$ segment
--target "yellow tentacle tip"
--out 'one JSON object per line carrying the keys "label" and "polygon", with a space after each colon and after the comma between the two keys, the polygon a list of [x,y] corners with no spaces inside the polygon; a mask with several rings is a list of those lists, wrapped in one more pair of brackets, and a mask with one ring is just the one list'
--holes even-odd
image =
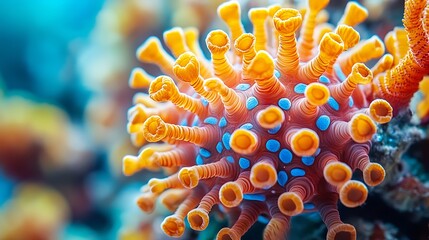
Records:
{"label": "yellow tentacle tip", "polygon": [[179,237],[183,235],[185,229],[185,225],[183,220],[178,217],[174,215],[173,215],[165,218],[163,222],[161,224],[161,228],[165,234],[171,237]]}
{"label": "yellow tentacle tip", "polygon": [[272,105],[263,110],[259,111],[256,117],[258,124],[262,127],[267,129],[271,129],[275,127],[276,127],[284,122],[285,118],[284,112],[278,107]]}
{"label": "yellow tentacle tip", "polygon": [[329,3],[331,1],[327,0],[310,0],[308,1],[309,7],[312,11],[316,11],[318,12],[325,8]]}
{"label": "yellow tentacle tip", "polygon": [[352,208],[357,207],[361,205],[366,201],[368,193],[366,186],[362,183],[358,181],[352,180],[348,180],[341,188],[339,194],[341,203],[347,207]]}
{"label": "yellow tentacle tip", "polygon": [[319,138],[316,132],[312,131],[314,130],[304,128],[294,133],[291,139],[291,148],[294,153],[299,156],[310,156],[314,154],[317,150],[319,146]]}
{"label": "yellow tentacle tip", "polygon": [[167,134],[167,127],[164,121],[158,116],[151,116],[144,122],[143,126],[143,130],[145,139],[149,142],[156,142],[161,140],[165,138]]}
{"label": "yellow tentacle tip", "polygon": [[344,43],[344,49],[348,49],[356,45],[360,40],[360,34],[354,28],[344,24],[341,24],[337,27],[336,32],[339,36],[340,36]]}
{"label": "yellow tentacle tip", "polygon": [[153,62],[154,59],[159,58],[161,46],[162,46],[161,43],[158,38],[154,37],[149,37],[137,50],[136,55],[139,60],[143,62],[147,62],[149,63]]}
{"label": "yellow tentacle tip", "polygon": [[385,175],[386,174],[384,169],[380,164],[376,163],[369,163],[363,170],[363,175],[365,183],[370,186],[376,186],[383,182]]}
{"label": "yellow tentacle tip", "polygon": [[304,93],[306,98],[310,104],[317,106],[320,106],[324,104],[329,100],[330,94],[328,87],[322,84],[318,83],[310,83],[306,88]]}
{"label": "yellow tentacle tip", "polygon": [[150,84],[149,91],[150,97],[154,100],[159,102],[162,101],[167,101],[179,95],[179,91],[173,80],[170,77],[166,76],[159,76]]}
{"label": "yellow tentacle tip", "polygon": [[255,37],[253,34],[249,33],[245,33],[241,35],[237,38],[234,44],[234,48],[238,51],[242,53],[244,53],[248,51],[254,47],[255,43]]}
{"label": "yellow tentacle tip", "polygon": [[248,68],[248,74],[252,76],[253,78],[258,79],[265,79],[273,76],[274,70],[274,61],[273,59],[268,52],[262,50],[257,53],[255,57],[250,64]]}
{"label": "yellow tentacle tip", "polygon": [[254,23],[260,21],[266,21],[264,20],[268,17],[269,13],[267,8],[253,8],[249,10],[248,15],[249,19]]}
{"label": "yellow tentacle tip", "polygon": [[122,170],[124,175],[126,176],[130,176],[134,174],[140,170],[139,164],[138,162],[138,158],[134,156],[128,155],[124,157],[122,162],[123,162],[122,166],[123,166]]}
{"label": "yellow tentacle tip", "polygon": [[250,154],[256,151],[256,150],[258,146],[258,139],[255,133],[245,129],[236,129],[232,134],[230,140],[230,145],[233,150],[237,153],[242,154]]}
{"label": "yellow tentacle tip", "polygon": [[346,164],[341,162],[332,162],[326,165],[323,171],[324,177],[326,181],[330,184],[334,186],[339,186],[351,179],[352,175],[352,171],[350,167]]}
{"label": "yellow tentacle tip", "polygon": [[278,199],[278,205],[279,209],[284,215],[289,216],[294,216],[300,214],[304,209],[304,205],[302,200],[296,193],[292,192],[286,192],[282,194],[281,194]]}
{"label": "yellow tentacle tip", "polygon": [[277,174],[276,170],[272,164],[273,163],[262,161],[264,162],[259,162],[252,166],[250,176],[250,181],[254,187],[264,189],[268,189],[274,185],[277,181]]}
{"label": "yellow tentacle tip", "polygon": [[381,99],[377,99],[373,101],[372,101],[369,107],[369,113],[371,118],[378,123],[382,124],[390,122],[393,116],[393,109],[389,103],[385,100]]}
{"label": "yellow tentacle tip", "polygon": [[338,56],[343,50],[344,48],[344,43],[339,35],[335,33],[331,32],[325,34],[322,38],[320,45],[320,52],[327,54],[330,57]]}
{"label": "yellow tentacle tip", "polygon": [[222,53],[223,54],[227,52],[230,48],[230,41],[228,36],[224,31],[220,30],[213,30],[207,35],[206,40],[206,44],[209,50],[212,54]]}
{"label": "yellow tentacle tip", "polygon": [[127,116],[129,123],[128,121],[127,128],[128,132],[132,134],[133,133],[137,133],[142,131],[143,129],[143,124],[142,124],[149,116],[145,107],[141,104],[137,104],[128,110]]}
{"label": "yellow tentacle tip", "polygon": [[193,230],[200,231],[202,231],[206,229],[209,223],[210,218],[207,212],[201,209],[197,209],[199,208],[191,210],[187,215],[187,218],[190,226]]}
{"label": "yellow tentacle tip", "polygon": [[198,185],[199,181],[199,176],[198,172],[195,168],[189,167],[184,167],[179,171],[178,176],[179,180],[184,187],[187,188],[191,189],[196,187]]}
{"label": "yellow tentacle tip", "polygon": [[299,11],[294,9],[288,8],[282,8],[276,12],[273,19],[275,28],[282,34],[294,34],[297,29],[301,26],[302,21],[302,17]]}
{"label": "yellow tentacle tip", "polygon": [[175,56],[182,53],[187,50],[184,33],[182,28],[176,27],[164,32],[163,37],[164,41],[166,44],[170,49]]}
{"label": "yellow tentacle tip", "polygon": [[129,80],[129,85],[130,87],[135,89],[138,88],[148,88],[153,78],[146,73],[142,68],[134,68],[131,73]]}
{"label": "yellow tentacle tip", "polygon": [[214,91],[220,93],[224,93],[226,86],[220,79],[216,78],[209,78],[204,81],[204,87],[206,91]]}
{"label": "yellow tentacle tip", "polygon": [[370,117],[364,114],[360,113],[355,115],[354,115],[352,119],[350,121],[350,134],[353,140],[358,143],[364,143],[372,139],[372,137],[376,132],[377,128],[375,124],[371,119]]}
{"label": "yellow tentacle tip", "polygon": [[367,84],[371,83],[373,79],[373,75],[371,70],[362,63],[355,63],[352,68],[351,76],[352,75],[354,76],[349,80],[351,80],[356,84]]}
{"label": "yellow tentacle tip", "polygon": [[348,224],[340,223],[342,224],[337,224],[328,229],[328,232],[326,238],[328,240],[335,240],[339,239],[344,240],[356,240],[356,230],[353,225]]}
{"label": "yellow tentacle tip", "polygon": [[196,57],[193,53],[189,52],[185,52],[179,56],[173,66],[173,70],[175,75],[180,79],[183,81],[188,82],[192,82],[199,78],[200,70],[199,72],[200,65]]}
{"label": "yellow tentacle tip", "polygon": [[222,204],[226,207],[235,207],[239,205],[243,199],[243,192],[241,188],[237,183],[233,182],[228,182],[223,185],[219,191],[219,199]]}
{"label": "yellow tentacle tip", "polygon": [[368,12],[366,8],[355,2],[349,2],[346,7],[342,23],[343,23],[350,26],[354,26],[364,21],[368,16]]}
{"label": "yellow tentacle tip", "polygon": [[236,1],[228,1],[230,2],[226,2],[220,5],[219,6],[217,10],[219,16],[222,20],[226,22],[235,21],[239,21],[240,19],[240,11],[241,13],[240,4]]}

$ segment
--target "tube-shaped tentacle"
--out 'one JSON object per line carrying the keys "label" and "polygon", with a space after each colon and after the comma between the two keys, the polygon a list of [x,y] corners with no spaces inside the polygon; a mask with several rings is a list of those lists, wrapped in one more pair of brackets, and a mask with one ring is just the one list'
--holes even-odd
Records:
{"label": "tube-shaped tentacle", "polygon": [[381,58],[379,60],[371,69],[373,76],[375,76],[392,68],[393,66],[394,61],[393,60],[393,56],[390,54],[386,54]]}
{"label": "tube-shaped tentacle", "polygon": [[285,118],[285,116],[283,110],[278,107],[274,105],[270,105],[270,106],[264,109],[260,110],[257,114],[256,119],[259,125],[264,128],[268,129],[272,129],[280,125],[284,122]]}
{"label": "tube-shaped tentacle", "polygon": [[355,63],[352,68],[352,72],[348,76],[345,81],[340,84],[332,85],[330,89],[331,94],[335,99],[341,103],[344,103],[348,101],[350,96],[352,96],[353,92],[357,88],[358,84],[370,84],[373,78],[373,75],[370,69],[366,67],[363,63]]}
{"label": "tube-shaped tentacle", "polygon": [[224,81],[227,86],[232,86],[236,85],[239,80],[239,76],[238,74],[229,61],[226,55],[230,48],[230,42],[229,38],[227,34],[221,30],[213,30],[207,35],[206,42],[208,48],[211,53],[212,63],[214,70],[215,75]]}
{"label": "tube-shaped tentacle", "polygon": [[149,91],[150,97],[154,100],[159,102],[164,101],[170,101],[177,106],[193,113],[197,114],[200,118],[204,118],[207,114],[207,109],[201,102],[201,101],[195,98],[191,97],[184,93],[180,93],[178,88],[170,77],[166,76],[159,76],[150,84]]}
{"label": "tube-shaped tentacle", "polygon": [[344,163],[339,161],[338,157],[332,153],[328,152],[322,152],[318,157],[318,163],[322,170],[323,168],[323,175],[325,180],[330,184],[334,186],[340,186],[352,178],[352,169],[348,165]]}
{"label": "tube-shaped tentacle", "polygon": [[239,95],[232,89],[227,86],[223,82],[216,78],[205,79],[204,88],[208,91],[212,91],[218,93],[223,104],[224,105],[227,117],[233,121],[235,119],[241,119],[247,112],[244,101],[243,97]]}
{"label": "tube-shaped tentacle", "polygon": [[310,60],[313,56],[312,51],[314,47],[314,31],[316,24],[316,18],[319,12],[327,6],[330,0],[308,0],[309,7],[307,11],[303,21],[303,25],[301,29],[300,38],[298,42],[298,49],[300,60],[305,62]]}
{"label": "tube-shaped tentacle", "polygon": [[374,36],[369,39],[362,41],[354,47],[352,48],[346,53],[340,56],[338,61],[342,71],[346,75],[350,74],[352,67],[355,63],[364,63],[372,59],[381,57],[384,53],[385,49],[382,41],[376,36]]}
{"label": "tube-shaped tentacle", "polygon": [[237,220],[231,228],[222,228],[218,233],[216,239],[219,240],[229,239],[232,240],[239,240],[250,228],[256,221],[258,216],[265,208],[264,203],[255,201],[249,202],[244,203],[240,214]]}
{"label": "tube-shaped tentacle", "polygon": [[189,83],[195,90],[199,95],[207,99],[211,103],[215,103],[218,99],[217,94],[210,92],[204,91],[203,84],[204,80],[200,73],[200,64],[196,57],[193,53],[189,52],[185,52],[179,56],[174,64],[173,69],[175,75],[181,80]]}
{"label": "tube-shaped tentacle", "polygon": [[372,137],[376,132],[377,128],[375,124],[372,120],[368,115],[361,113],[357,113],[359,114],[355,114],[349,122],[339,121],[335,121],[332,125],[331,129],[335,129],[336,134],[335,135],[340,142],[344,142],[352,138],[355,142],[360,143],[364,143],[372,139]]}
{"label": "tube-shaped tentacle", "polygon": [[240,174],[237,180],[223,184],[219,191],[219,197],[220,201],[224,206],[229,207],[235,207],[239,205],[242,201],[243,199],[243,194],[253,192],[255,189],[251,182],[250,181],[250,173],[249,171],[245,171]]}
{"label": "tube-shaped tentacle", "polygon": [[281,194],[278,199],[278,206],[281,212],[287,216],[294,216],[300,214],[304,209],[304,202],[310,198],[314,192],[314,186],[308,178],[304,177],[298,178],[293,180],[287,184],[288,189],[287,192]]}
{"label": "tube-shaped tentacle", "polygon": [[187,51],[189,51],[189,49],[186,43],[185,36],[182,28],[176,27],[173,28],[164,32],[163,37],[165,43],[170,50],[174,57],[176,58],[183,53]]}
{"label": "tube-shaped tentacle", "polygon": [[301,14],[295,9],[284,8],[277,11],[273,19],[274,25],[276,29],[279,33],[279,44],[277,52],[276,67],[282,75],[294,75],[297,73],[299,65],[299,58],[296,44],[296,38],[295,33],[300,26],[301,26],[302,20]]}
{"label": "tube-shaped tentacle", "polygon": [[147,185],[149,188],[151,192],[159,194],[168,189],[173,188],[182,188],[182,186],[178,178],[178,174],[176,173],[162,179],[154,178],[150,179]]}
{"label": "tube-shaped tentacle", "polygon": [[257,53],[255,57],[249,66],[249,72],[248,70],[249,77],[255,81],[255,88],[254,95],[258,98],[265,99],[275,99],[283,95],[286,91],[285,87],[283,86],[274,74],[274,61],[268,52],[262,50]]}
{"label": "tube-shaped tentacle", "polygon": [[256,39],[254,35],[249,33],[244,33],[237,38],[234,44],[234,48],[242,55],[242,71],[243,79],[247,80],[249,77],[248,71],[249,69],[249,65],[256,55],[255,43]]}
{"label": "tube-shaped tentacle", "polygon": [[231,2],[226,2],[220,5],[219,6],[217,10],[219,16],[227,25],[231,33],[232,40],[234,43],[236,39],[244,32],[244,28],[241,21],[241,12],[240,5],[235,1],[229,1]]}
{"label": "tube-shaped tentacle", "polygon": [[365,20],[368,16],[368,11],[362,6],[355,2],[349,2],[346,6],[345,11],[343,15],[339,21],[337,25],[343,24],[348,25],[353,27],[353,26],[357,25]]}
{"label": "tube-shaped tentacle", "polygon": [[263,237],[263,239],[285,239],[290,226],[290,217],[285,215],[281,212],[279,208],[276,200],[268,200],[267,203],[268,209],[271,216],[271,219],[264,230]]}
{"label": "tube-shaped tentacle", "polygon": [[202,198],[200,203],[199,203],[198,207],[192,210],[188,213],[187,218],[191,228],[198,231],[202,231],[206,229],[208,225],[210,220],[209,215],[209,213],[214,205],[219,203],[219,195],[220,185],[216,185]]}
{"label": "tube-shaped tentacle", "polygon": [[314,202],[315,205],[319,211],[321,217],[328,229],[328,232],[326,238],[328,240],[335,240],[339,239],[350,240],[356,240],[356,230],[352,225],[343,223],[340,218],[339,213],[337,206],[338,196],[336,193],[323,193],[323,196],[319,196],[315,197]]}
{"label": "tube-shaped tentacle", "polygon": [[168,210],[172,212],[176,210],[178,207],[186,198],[190,193],[190,191],[186,189],[168,189],[159,196],[159,200]]}
{"label": "tube-shaped tentacle", "polygon": [[267,50],[267,32],[266,25],[265,23],[268,16],[268,9],[264,8],[253,8],[249,10],[248,14],[249,18],[252,23],[253,27],[253,33],[256,38],[255,46],[256,50],[256,51],[263,50]]}
{"label": "tube-shaped tentacle", "polygon": [[321,75],[325,72],[330,64],[332,59],[336,58],[343,50],[344,44],[340,36],[331,32],[324,35],[320,44],[319,49],[319,53],[312,60],[301,67],[298,72],[301,80],[306,83],[309,83],[317,81]]}
{"label": "tube-shaped tentacle", "polygon": [[220,160],[209,164],[197,165],[199,166],[186,167],[182,168],[179,172],[178,177],[183,186],[187,188],[195,188],[198,184],[200,180],[205,179],[216,177],[223,178],[232,177],[235,175],[236,169],[235,165],[232,164],[225,160],[225,157]]}
{"label": "tube-shaped tentacle", "polygon": [[293,115],[302,119],[314,119],[318,114],[319,107],[323,105],[328,102],[330,95],[328,87],[320,83],[310,83],[306,88],[304,93],[306,97],[296,100],[295,103],[296,107],[292,111]]}
{"label": "tube-shaped tentacle", "polygon": [[203,196],[203,191],[193,191],[179,206],[174,214],[165,218],[161,224],[161,228],[166,235],[173,237],[179,237],[183,235],[185,227],[184,219],[190,210],[196,206]]}
{"label": "tube-shaped tentacle", "polygon": [[208,143],[212,140],[218,138],[218,134],[213,126],[195,127],[189,127],[166,123],[158,116],[152,116],[147,119],[143,125],[144,135],[147,141],[152,142],[156,142],[164,139],[168,137],[173,138],[177,140],[181,140],[193,143],[202,146]]}
{"label": "tube-shaped tentacle", "polygon": [[140,61],[157,65],[163,72],[170,76],[174,76],[172,69],[174,60],[163,48],[158,38],[154,37],[149,37],[137,50],[137,57]]}

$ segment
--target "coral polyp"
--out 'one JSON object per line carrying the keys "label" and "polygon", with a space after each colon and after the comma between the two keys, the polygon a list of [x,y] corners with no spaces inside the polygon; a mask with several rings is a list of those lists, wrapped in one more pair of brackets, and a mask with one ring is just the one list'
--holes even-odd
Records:
{"label": "coral polyp", "polygon": [[[360,34],[352,27],[365,20],[368,11],[354,2],[349,3],[343,16],[336,27],[329,27],[317,21],[317,16],[328,4],[328,0],[310,0],[304,17],[298,10],[273,5],[267,8],[254,8],[249,11],[249,18],[254,27],[253,33],[246,33],[242,24],[240,5],[236,2],[227,2],[219,6],[218,14],[229,28],[229,34],[221,30],[212,30],[206,38],[206,44],[211,56],[211,61],[206,60],[198,43],[198,34],[195,29],[174,28],[164,33],[164,40],[174,57],[165,52],[157,38],[151,37],[137,50],[137,57],[143,62],[156,64],[166,74],[155,78],[139,68],[133,71],[129,85],[134,88],[148,88],[148,94],[140,93],[133,99],[136,105],[129,110],[128,130],[135,144],[143,146],[139,156],[127,156],[123,158],[124,175],[131,175],[143,169],[156,170],[164,167],[171,175],[163,179],[152,179],[143,188],[137,204],[146,212],[152,211],[159,197],[166,207],[175,212],[162,222],[161,227],[168,236],[179,237],[184,234],[186,217],[191,228],[197,231],[206,229],[210,220],[209,214],[216,205],[233,218],[232,227],[219,230],[216,239],[240,239],[261,215],[270,219],[264,231],[264,239],[281,239],[286,237],[291,217],[309,211],[318,211],[328,228],[327,239],[357,239],[354,226],[342,222],[337,206],[338,199],[345,207],[357,207],[365,203],[368,193],[367,186],[376,186],[384,180],[385,172],[381,164],[370,162],[368,154],[378,124],[388,123],[395,114],[407,107],[411,97],[418,88],[419,81],[429,72],[426,59],[429,47],[424,16],[428,9],[426,0],[410,0],[406,2],[404,21],[405,29],[395,29],[386,39],[387,48],[392,54],[383,55],[385,50],[383,42],[376,36],[360,42]],[[363,171],[363,182],[351,178],[355,170]],[[380,57],[379,62],[370,70],[364,62]]]}

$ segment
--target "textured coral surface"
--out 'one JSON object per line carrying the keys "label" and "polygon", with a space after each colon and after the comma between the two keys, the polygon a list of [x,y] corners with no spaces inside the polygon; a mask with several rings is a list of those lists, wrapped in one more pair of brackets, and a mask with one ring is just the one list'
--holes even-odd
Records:
{"label": "textured coral surface", "polygon": [[[216,239],[239,239],[262,216],[270,219],[264,231],[264,239],[282,239],[287,234],[291,217],[307,211],[318,211],[328,228],[327,239],[356,239],[355,227],[341,221],[337,207],[338,200],[347,207],[357,207],[364,203],[368,194],[367,186],[376,186],[384,180],[385,172],[381,165],[369,161],[368,153],[378,124],[386,124],[397,113],[406,107],[428,69],[428,46],[426,13],[428,9],[426,0],[412,0],[405,2],[404,29],[398,28],[388,34],[385,40],[387,49],[391,54],[384,54],[384,43],[376,36],[360,41],[360,34],[352,27],[365,20],[368,11],[354,2],[350,2],[337,26],[326,25],[318,15],[329,1],[325,0],[310,1],[304,15],[294,9],[277,6],[250,9],[248,16],[253,26],[253,33],[245,33],[241,20],[240,5],[236,2],[227,2],[218,7],[218,15],[229,27],[229,34],[219,30],[213,30],[206,36],[206,44],[211,56],[210,63],[204,56],[198,44],[198,34],[195,29],[174,28],[164,33],[164,41],[173,56],[167,53],[155,37],[148,38],[137,51],[137,57],[143,62],[157,64],[166,75],[154,78],[138,67],[131,73],[130,86],[134,88],[148,88],[148,94],[138,93],[128,115],[128,130],[135,144],[142,147],[139,156],[126,156],[123,160],[124,175],[131,175],[143,169],[156,170],[162,168],[172,175],[162,179],[152,179],[143,188],[137,203],[143,211],[151,212],[158,200],[174,213],[166,218],[160,226],[168,236],[179,237],[184,233],[186,216],[191,228],[198,231],[206,230],[210,219],[209,214],[215,206],[229,215],[233,226],[219,230]],[[364,183],[350,178],[356,169],[362,170]],[[375,58],[381,58],[371,70],[364,63]]]}

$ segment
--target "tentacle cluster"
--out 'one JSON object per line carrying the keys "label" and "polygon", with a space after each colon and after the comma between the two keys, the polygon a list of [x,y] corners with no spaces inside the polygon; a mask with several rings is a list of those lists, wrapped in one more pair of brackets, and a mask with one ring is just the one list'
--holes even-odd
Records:
{"label": "tentacle cluster", "polygon": [[[175,28],[164,33],[164,40],[173,56],[165,51],[156,37],[149,38],[138,50],[137,55],[140,61],[157,64],[167,74],[154,78],[141,69],[134,70],[130,80],[130,86],[148,88],[148,94],[140,94],[134,98],[136,105],[130,109],[128,129],[136,145],[142,145],[146,142],[165,142],[145,145],[138,156],[126,156],[123,161],[124,173],[129,176],[142,169],[156,170],[165,167],[173,174],[163,179],[152,179],[143,188],[138,203],[143,211],[152,211],[158,198],[174,213],[163,221],[161,228],[168,236],[179,237],[184,233],[186,216],[192,229],[199,231],[206,229],[210,220],[209,215],[215,205],[222,205],[232,220],[232,227],[219,230],[217,239],[239,239],[261,215],[270,219],[264,233],[264,239],[285,239],[291,217],[306,211],[318,211],[328,228],[327,239],[356,239],[355,227],[341,221],[337,206],[337,201],[348,207],[358,207],[364,203],[368,193],[367,186],[376,186],[384,180],[385,172],[381,165],[369,161],[368,152],[378,124],[388,123],[395,112],[392,107],[402,107],[407,99],[393,100],[414,88],[407,85],[409,81],[418,82],[427,69],[426,57],[427,33],[417,34],[418,28],[427,29],[421,19],[424,9],[428,10],[426,0],[409,0],[406,5],[405,30],[394,30],[394,40],[386,39],[388,51],[395,49],[391,55],[384,55],[384,44],[377,36],[362,41],[353,26],[365,20],[368,12],[355,2],[349,3],[336,29],[325,26],[316,19],[329,0],[309,0],[309,8],[303,17],[297,10],[275,6],[250,10],[249,17],[254,27],[253,33],[245,33],[241,20],[240,5],[233,0],[219,6],[218,13],[229,29],[229,34],[219,30],[210,31],[205,41],[211,54],[211,60],[205,59],[198,43],[196,30]],[[355,169],[362,170],[364,183],[351,178]],[[383,57],[371,70],[366,66],[365,62],[377,57]],[[388,100],[372,99],[376,95]],[[374,75],[379,80],[373,83]]]}

